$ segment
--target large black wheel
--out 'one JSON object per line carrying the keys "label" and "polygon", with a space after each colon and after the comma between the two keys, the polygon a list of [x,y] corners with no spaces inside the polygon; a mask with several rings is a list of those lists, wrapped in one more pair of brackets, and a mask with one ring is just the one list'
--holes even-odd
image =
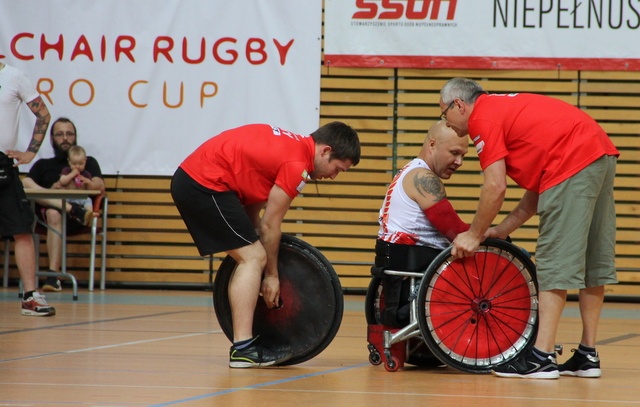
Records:
{"label": "large black wheel", "polygon": [[[293,357],[283,364],[290,365],[302,363],[321,353],[331,342],[339,329],[342,319],[344,304],[342,289],[337,275],[331,264],[316,248],[297,238],[289,235],[282,235],[279,252],[278,263],[282,308],[269,310],[259,297],[254,316],[253,333],[261,336],[261,342],[268,345],[289,346],[293,352]],[[228,294],[228,285],[236,266],[236,261],[228,255],[221,264],[215,277],[213,289],[213,300],[215,312],[221,328],[229,340],[233,341],[233,329]]]}
{"label": "large black wheel", "polygon": [[368,325],[382,325],[382,313],[384,309],[384,303],[382,281],[381,277],[372,277],[367,290],[365,298],[365,317]]}
{"label": "large black wheel", "polygon": [[487,373],[494,367],[515,358],[524,350],[532,346],[537,332],[538,310],[537,287],[534,265],[527,254],[509,242],[495,239],[487,239],[472,257],[457,259],[450,256],[451,249],[444,250],[429,266],[421,282],[418,293],[418,320],[424,341],[436,357],[446,364],[463,371],[474,373]]}

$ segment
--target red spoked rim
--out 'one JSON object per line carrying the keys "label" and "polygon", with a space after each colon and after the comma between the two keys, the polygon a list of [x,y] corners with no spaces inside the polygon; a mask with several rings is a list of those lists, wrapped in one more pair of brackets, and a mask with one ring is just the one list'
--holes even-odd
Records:
{"label": "red spoked rim", "polygon": [[440,351],[453,360],[465,365],[481,367],[493,366],[504,362],[512,358],[524,348],[535,331],[535,325],[537,318],[537,291],[534,278],[521,260],[503,249],[483,246],[479,249],[474,256],[461,259],[450,257],[436,270],[429,283],[425,298],[425,315],[431,338]]}

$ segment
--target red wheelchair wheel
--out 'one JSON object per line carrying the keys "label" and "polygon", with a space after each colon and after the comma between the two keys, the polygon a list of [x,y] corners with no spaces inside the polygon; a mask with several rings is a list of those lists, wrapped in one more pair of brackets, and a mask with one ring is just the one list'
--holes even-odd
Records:
{"label": "red wheelchair wheel", "polygon": [[457,259],[450,256],[450,248],[441,253],[428,268],[421,282],[418,293],[418,321],[423,339],[434,355],[444,363],[460,370],[473,373],[488,373],[493,367],[511,360],[533,344],[537,330],[538,305],[535,267],[525,252],[508,242],[495,239],[487,239],[472,257]]}

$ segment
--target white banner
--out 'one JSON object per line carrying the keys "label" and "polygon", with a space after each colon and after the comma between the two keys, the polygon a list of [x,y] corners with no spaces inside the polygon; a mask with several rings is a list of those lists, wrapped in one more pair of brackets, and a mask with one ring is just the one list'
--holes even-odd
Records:
{"label": "white banner", "polygon": [[325,0],[325,65],[334,66],[482,69],[640,70],[640,0]]}
{"label": "white banner", "polygon": [[[189,153],[207,139],[223,130],[249,123],[269,123],[301,133],[310,133],[319,126],[319,113],[322,0],[206,0],[111,0],[89,1],[65,0],[0,0],[0,61],[23,70],[37,86],[55,119],[61,116],[70,117],[78,126],[78,143],[86,148],[88,154],[97,158],[105,174],[170,175]],[[26,107],[22,114],[20,148],[25,149],[33,130],[34,116]],[[51,157],[52,153],[48,136],[38,157]]]}

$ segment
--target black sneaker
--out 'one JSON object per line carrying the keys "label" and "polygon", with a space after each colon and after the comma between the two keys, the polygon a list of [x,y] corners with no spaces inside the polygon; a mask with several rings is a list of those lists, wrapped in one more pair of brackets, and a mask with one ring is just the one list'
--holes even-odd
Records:
{"label": "black sneaker", "polygon": [[62,289],[60,280],[55,277],[47,277],[46,281],[45,282],[42,287],[42,291],[47,292],[60,292]]}
{"label": "black sneaker", "polygon": [[594,354],[584,354],[572,348],[573,356],[564,363],[558,366],[560,375],[590,378],[597,378],[601,377],[600,361],[597,352]]}
{"label": "black sneaker", "polygon": [[495,367],[491,372],[498,377],[514,377],[521,378],[544,379],[557,379],[559,375],[558,367],[555,355],[549,355],[545,360],[541,360],[530,351],[522,354],[509,362]]}
{"label": "black sneaker", "polygon": [[264,367],[276,365],[284,362],[290,359],[293,355],[289,349],[280,349],[282,350],[268,349],[256,344],[256,337],[249,346],[240,350],[236,349],[233,345],[230,349],[229,367],[234,368],[245,368]]}
{"label": "black sneaker", "polygon": [[71,210],[69,213],[70,216],[77,221],[85,226],[90,226],[93,216],[93,212],[87,210],[82,206],[76,203],[71,203]]}

